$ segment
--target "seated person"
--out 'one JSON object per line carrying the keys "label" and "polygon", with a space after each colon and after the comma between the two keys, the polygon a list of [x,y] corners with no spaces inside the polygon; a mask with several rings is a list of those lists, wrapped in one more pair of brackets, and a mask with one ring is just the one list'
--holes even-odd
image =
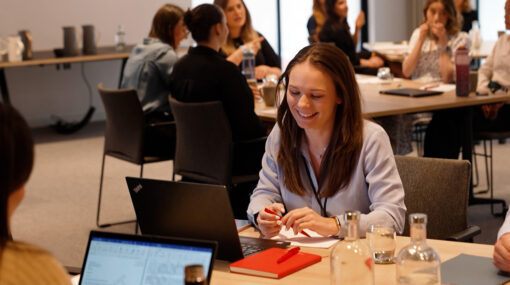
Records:
{"label": "seated person", "polygon": [[180,42],[188,35],[182,19],[184,11],[177,6],[170,4],[165,4],[158,10],[154,16],[151,29],[148,37],[144,39],[142,44],[136,45],[125,65],[123,77],[121,84],[121,88],[136,88],[147,123],[160,123],[157,127],[146,128],[144,141],[145,155],[173,157],[175,146],[175,126],[171,124],[161,124],[161,122],[169,122],[173,121],[168,101],[168,95],[170,91],[169,81],[173,66],[177,60],[176,51]]}
{"label": "seated person", "polygon": [[229,31],[226,43],[222,45],[220,52],[226,56],[228,61],[230,61],[237,65],[241,64],[243,56],[241,46],[248,45],[253,51],[255,55],[255,75],[257,79],[262,79],[269,74],[274,74],[278,76],[281,74],[281,67],[280,60],[268,42],[264,39],[262,35],[253,29],[251,20],[251,16],[243,0],[214,0],[214,4],[222,8],[225,14]]}
{"label": "seated person", "polygon": [[[347,57],[339,49],[328,44],[319,43],[303,48],[289,64],[280,81],[285,85],[285,97],[278,110],[277,119],[278,125],[274,127],[267,140],[259,182],[252,195],[248,210],[248,219],[259,228],[263,235],[269,237],[277,235],[283,226],[293,228],[294,234],[308,228],[324,236],[345,234],[342,214],[348,210],[358,210],[362,212],[359,229],[362,237],[370,223],[389,223],[399,232],[403,231],[405,218],[404,191],[398,172],[388,137],[380,126],[362,118],[359,88]],[[275,215],[265,212],[264,208],[285,214],[281,221]]]}
{"label": "seated person", "polygon": [[314,43],[319,41],[318,35],[326,19],[325,4],[325,0],[313,0],[313,15],[309,19],[307,23],[307,28],[309,35],[309,42]]}
{"label": "seated person", "polygon": [[327,18],[319,34],[319,42],[332,42],[348,56],[350,61],[353,66],[362,66],[372,68],[377,68],[383,66],[384,62],[380,57],[371,54],[363,55],[356,52],[356,45],[358,44],[359,34],[360,30],[365,23],[365,16],[363,11],[361,11],[357,18],[356,23],[355,33],[351,35],[349,26],[347,22],[347,16],[348,8],[346,0],[326,0],[325,5]]}
{"label": "seated person", "polygon": [[[487,58],[482,66],[478,71],[478,75],[477,92],[481,94],[487,94],[493,92],[504,91],[510,89],[510,34],[500,36],[491,53]],[[510,131],[510,105],[502,103],[494,103],[496,104],[484,105],[480,108],[475,108],[473,124],[475,132],[484,131]],[[510,0],[505,1],[505,23],[506,29],[510,29]],[[500,90],[496,91],[499,85]]]}
{"label": "seated person", "polygon": [[35,246],[13,240],[11,233],[11,218],[13,213],[24,198],[25,190],[25,185],[31,173],[34,157],[34,147],[30,129],[25,121],[19,113],[9,105],[0,103],[0,176],[2,180],[0,188],[0,284],[4,285],[17,284],[71,284],[70,277],[59,262],[49,253]]}
{"label": "seated person", "polygon": [[[188,54],[176,62],[171,78],[171,94],[175,99],[185,102],[196,102],[221,101],[232,131],[232,141],[248,140],[267,136],[265,128],[258,118],[254,111],[254,98],[246,80],[241,73],[238,67],[224,58],[219,52],[220,48],[224,45],[228,35],[228,29],[225,16],[219,7],[211,4],[203,4],[185,13],[184,20],[191,33],[193,39],[197,42],[197,46],[189,49]],[[264,151],[263,144],[254,149],[244,150],[240,153],[234,153],[234,164],[232,168],[234,175],[252,174],[258,172],[261,167],[261,159]],[[251,192],[253,188],[247,187],[245,192]],[[246,195],[246,206],[250,195]],[[243,207],[243,216],[247,208]]]}
{"label": "seated person", "polygon": [[497,237],[497,241],[494,246],[493,259],[493,264],[503,271],[510,272],[510,211],[507,211],[506,217],[504,222],[500,229],[499,229]]}
{"label": "seated person", "polygon": [[472,9],[470,0],[454,0],[457,9],[462,17],[462,26],[461,30],[465,32],[469,32],[472,28],[472,22],[476,20],[478,20],[477,11]]}

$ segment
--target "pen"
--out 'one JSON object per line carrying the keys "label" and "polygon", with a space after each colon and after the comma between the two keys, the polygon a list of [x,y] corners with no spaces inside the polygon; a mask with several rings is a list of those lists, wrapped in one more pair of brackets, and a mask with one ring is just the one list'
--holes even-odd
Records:
{"label": "pen", "polygon": [[277,264],[281,263],[287,260],[298,253],[300,251],[300,247],[295,247],[291,249],[290,249],[277,260]]}
{"label": "pen", "polygon": [[[281,213],[277,213],[267,208],[264,208],[264,211],[267,213],[275,215],[279,217],[280,220],[282,218]],[[306,236],[307,237],[311,237],[310,235],[303,230],[300,233]]]}
{"label": "pen", "polygon": [[438,84],[428,84],[430,85],[426,85],[422,87],[424,89],[422,90],[427,90],[435,88],[441,86]]}

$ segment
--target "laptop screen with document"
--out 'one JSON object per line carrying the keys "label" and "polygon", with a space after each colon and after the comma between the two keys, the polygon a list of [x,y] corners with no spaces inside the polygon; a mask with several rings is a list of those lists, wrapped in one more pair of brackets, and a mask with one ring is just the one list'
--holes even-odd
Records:
{"label": "laptop screen with document", "polygon": [[204,272],[209,280],[215,255],[216,243],[193,240],[130,235],[118,234],[92,231],[89,240],[80,280],[80,285],[113,284],[184,284],[184,269],[186,265],[197,264],[204,266]]}

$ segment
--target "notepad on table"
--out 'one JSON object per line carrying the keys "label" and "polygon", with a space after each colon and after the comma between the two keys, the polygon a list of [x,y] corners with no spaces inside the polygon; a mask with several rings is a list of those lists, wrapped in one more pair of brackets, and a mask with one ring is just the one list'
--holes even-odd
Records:
{"label": "notepad on table", "polygon": [[299,246],[321,248],[329,248],[339,240],[332,237],[324,237],[317,233],[308,229],[304,230],[312,237],[307,237],[300,233],[294,235],[292,228],[287,230],[283,227],[278,235],[271,238],[271,239],[276,240],[290,242],[292,246]]}
{"label": "notepad on table", "polygon": [[321,261],[321,256],[313,254],[300,252],[286,260],[280,263],[276,261],[288,251],[286,249],[278,248],[271,248],[268,249],[230,264],[230,271],[232,272],[279,279],[296,271]]}

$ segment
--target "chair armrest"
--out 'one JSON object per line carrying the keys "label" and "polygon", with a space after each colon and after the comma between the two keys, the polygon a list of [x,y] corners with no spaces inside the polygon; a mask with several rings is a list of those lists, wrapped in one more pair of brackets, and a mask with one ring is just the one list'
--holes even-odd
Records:
{"label": "chair armrest", "polygon": [[472,242],[473,238],[481,233],[481,230],[479,226],[473,225],[475,226],[468,226],[468,228],[447,238],[447,240],[455,241],[468,242]]}

